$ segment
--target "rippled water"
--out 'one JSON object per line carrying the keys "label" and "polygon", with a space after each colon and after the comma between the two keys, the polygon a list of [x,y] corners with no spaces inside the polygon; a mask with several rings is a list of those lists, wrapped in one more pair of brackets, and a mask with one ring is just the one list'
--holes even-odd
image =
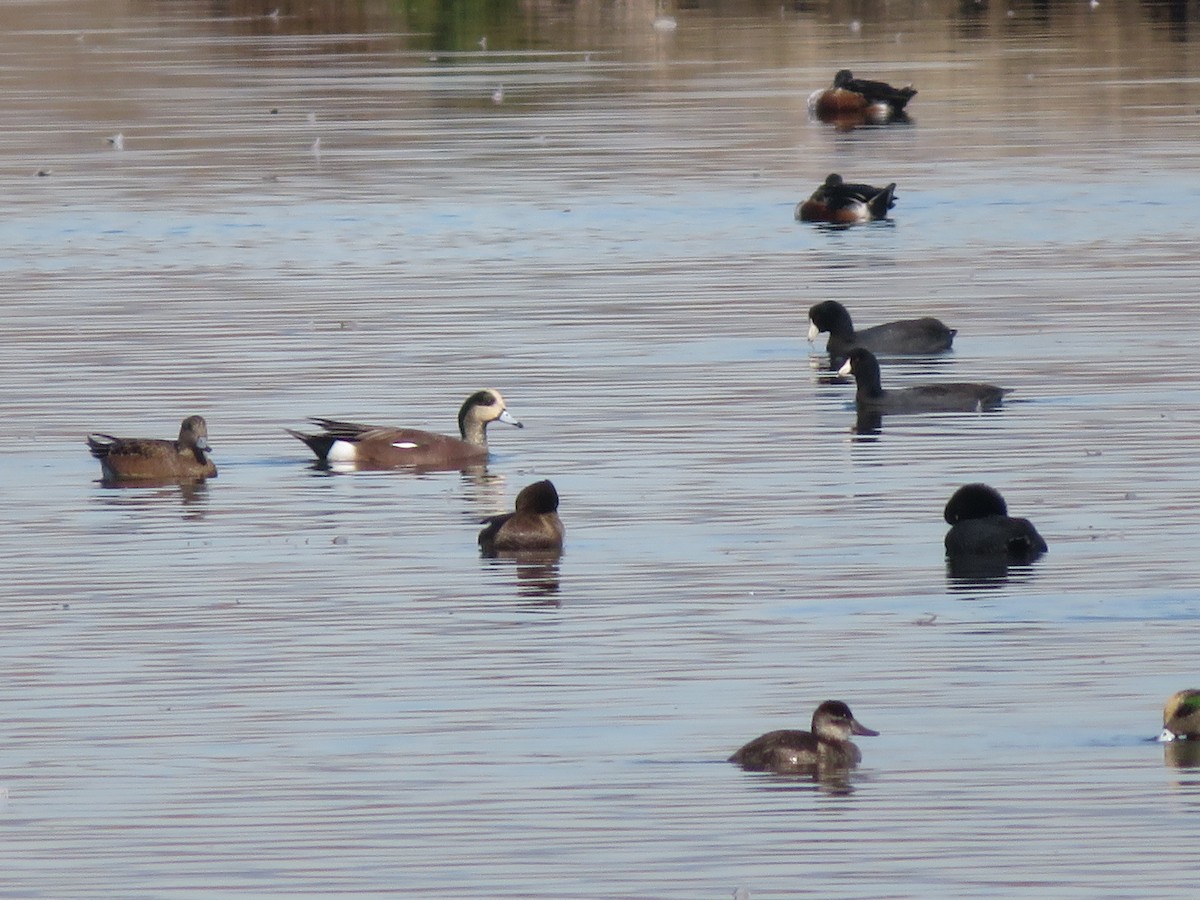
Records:
{"label": "rippled water", "polygon": [[[1189,5],[1052,3],[968,12],[958,4],[701,5],[674,11],[675,31],[653,29],[653,5],[519,5],[492,20],[406,21],[383,5],[194,4],[96,2],[11,4],[0,43],[3,324],[3,587],[0,854],[3,896],[410,893],[434,897],[922,896],[1161,896],[1189,883],[1200,770],[1165,766],[1157,734],[1161,702],[1192,679],[1200,565],[1194,552],[1200,324],[1194,312],[1200,63]],[[852,385],[831,382],[804,336],[809,304],[838,298],[862,324],[931,313],[960,329],[952,355],[884,363],[885,384],[982,379],[1016,389],[1000,413],[887,417],[876,434],[855,433]],[[463,397],[484,385],[501,389],[525,430],[494,426],[487,473],[325,475],[284,431],[315,414],[450,430]],[[992,482],[1049,540],[1047,557],[986,582],[948,577],[940,509],[960,483]],[[865,762],[846,786],[743,773],[723,759],[760,731],[805,726],[817,702],[835,696],[882,736],[860,740]],[[105,489],[82,441],[86,431],[170,437],[189,413],[207,417],[221,476],[199,488]],[[519,487],[548,476],[562,493],[568,551],[555,565],[479,559],[478,519],[510,508]],[[807,119],[805,98],[841,67],[919,87],[909,126],[841,132]],[[830,171],[900,187],[891,222],[837,232],[798,224],[791,211]]]}

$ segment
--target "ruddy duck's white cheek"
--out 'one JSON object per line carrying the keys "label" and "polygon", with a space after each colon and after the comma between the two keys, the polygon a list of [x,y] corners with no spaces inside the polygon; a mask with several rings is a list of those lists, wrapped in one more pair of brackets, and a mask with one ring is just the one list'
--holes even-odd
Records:
{"label": "ruddy duck's white cheek", "polygon": [[810,342],[814,341],[820,333],[815,323],[810,322],[810,325],[807,334],[807,340]]}
{"label": "ruddy duck's white cheek", "polygon": [[326,457],[328,462],[353,462],[356,460],[357,452],[355,444],[346,441],[336,440],[330,447]]}
{"label": "ruddy duck's white cheek", "polygon": [[1166,728],[1164,728],[1161,734],[1158,736],[1157,741],[1162,742],[1170,742],[1174,741],[1178,738],[1173,732]]}
{"label": "ruddy duck's white cheek", "polygon": [[395,448],[401,450],[410,450],[415,449],[419,446],[417,443],[410,441],[397,441],[390,444]]}
{"label": "ruddy duck's white cheek", "polygon": [[846,360],[843,364],[838,370],[837,374],[841,376],[846,376],[850,375],[852,371],[851,364],[850,360]]}

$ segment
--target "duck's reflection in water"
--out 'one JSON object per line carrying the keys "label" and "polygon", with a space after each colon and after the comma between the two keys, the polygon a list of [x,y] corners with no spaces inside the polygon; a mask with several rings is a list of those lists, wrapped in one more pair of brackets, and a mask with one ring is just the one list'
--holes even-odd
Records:
{"label": "duck's reflection in water", "polygon": [[562,551],[501,551],[481,554],[487,566],[502,570],[511,570],[515,576],[514,583],[519,597],[538,601],[533,605],[558,607],[562,603],[559,597],[560,587],[560,562]]}
{"label": "duck's reflection in water", "polygon": [[1200,741],[1194,740],[1175,740],[1164,744],[1164,763],[1167,767],[1184,769],[1200,767]]}
{"label": "duck's reflection in water", "polygon": [[203,519],[207,513],[208,493],[208,483],[204,480],[193,481],[149,480],[110,480],[102,479],[97,482],[104,490],[96,495],[99,502],[115,506],[143,507],[158,504],[164,500],[176,499],[181,503],[184,519]]}

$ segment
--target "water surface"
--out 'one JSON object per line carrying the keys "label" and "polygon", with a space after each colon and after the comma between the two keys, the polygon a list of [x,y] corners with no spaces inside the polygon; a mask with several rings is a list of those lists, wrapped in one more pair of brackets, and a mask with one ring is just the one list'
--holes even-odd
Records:
{"label": "water surface", "polygon": [[[675,31],[655,30],[653,5],[517,5],[491,20],[465,12],[452,25],[379,7],[220,4],[96,2],[12,5],[0,44],[3,309],[4,607],[2,893],[18,896],[420,892],[429,897],[600,897],[957,896],[1162,896],[1189,878],[1198,771],[1165,766],[1156,735],[1161,701],[1192,682],[1190,646],[1200,608],[1191,503],[1197,488],[1196,125],[1200,77],[1187,6],[1055,3],[963,14],[959,5],[708,5],[674,10]],[[1000,413],[887,417],[876,435],[855,433],[852,385],[829,382],[804,335],[809,304],[841,300],[861,325],[929,313],[960,329],[953,354],[884,363],[885,384],[981,379],[1016,389]],[[495,385],[526,429],[491,428],[493,459],[485,472],[321,474],[285,431],[314,414],[450,430],[463,397]],[[775,727],[802,727],[822,699],[843,698],[880,737],[860,741],[866,762],[845,787],[742,773],[723,760],[747,739]],[[982,583],[947,576],[940,509],[959,484],[992,482],[1051,544],[1044,559]],[[82,443],[87,431],[168,437],[191,412],[207,417],[221,476],[201,487],[109,490]],[[567,552],[550,566],[479,559],[478,519],[508,509],[521,486],[547,476],[559,487]],[[807,119],[806,96],[845,68],[918,87],[909,126],[841,132]],[[830,172],[900,187],[891,223],[840,231],[799,225],[791,210]]]}

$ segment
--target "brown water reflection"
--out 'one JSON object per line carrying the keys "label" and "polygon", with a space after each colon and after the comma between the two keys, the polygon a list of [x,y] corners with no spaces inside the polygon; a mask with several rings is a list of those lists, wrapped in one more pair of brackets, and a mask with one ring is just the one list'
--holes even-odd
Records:
{"label": "brown water reflection", "polygon": [[[0,854],[12,896],[411,893],[434,897],[794,896],[998,896],[1035,886],[1045,895],[1161,896],[1187,883],[1198,781],[1150,744],[1162,698],[1189,681],[1200,582],[1191,499],[1197,492],[1196,126],[1200,89],[1193,6],[1174,4],[674,4],[675,31],[654,29],[655,3],[495,4],[84,2],[7,5],[0,54],[4,354],[0,535],[4,730]],[[888,383],[991,379],[1017,390],[1003,416],[909,415],[857,430],[852,385],[829,378],[804,336],[809,306],[836,298],[866,323],[933,314],[960,329],[945,359],[890,361]],[[363,421],[444,422],[445,402],[481,384],[503,384],[527,427],[476,472],[323,474],[284,429],[321,410]],[[746,776],[723,761],[742,737],[794,721],[819,696],[840,696],[883,734],[842,787]],[[216,435],[220,479],[197,488],[106,489],[81,440],[92,429],[141,435],[176,410],[202,409]],[[1053,547],[1035,566],[963,580],[946,569],[941,508],[955,485],[993,483]],[[557,560],[480,559],[479,520],[509,510],[519,487],[549,476],[569,500],[567,553]],[[908,126],[841,131],[809,119],[805,100],[840,68],[918,87]],[[794,203],[832,171],[899,186],[891,225],[838,231],[794,223]]]}

